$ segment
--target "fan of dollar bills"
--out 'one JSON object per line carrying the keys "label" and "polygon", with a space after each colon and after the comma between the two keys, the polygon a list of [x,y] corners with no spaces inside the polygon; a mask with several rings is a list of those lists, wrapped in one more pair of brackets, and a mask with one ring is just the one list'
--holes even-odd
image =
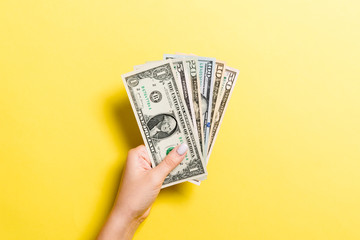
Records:
{"label": "fan of dollar bills", "polygon": [[237,78],[239,71],[214,58],[202,57],[193,55],[165,54],[164,60],[148,62],[134,67],[135,71],[122,75],[125,87],[144,141],[153,166],[157,166],[174,147],[185,142],[189,148],[186,158],[166,177],[162,187],[166,187],[186,181],[198,184],[207,177],[206,169],[223,117]]}

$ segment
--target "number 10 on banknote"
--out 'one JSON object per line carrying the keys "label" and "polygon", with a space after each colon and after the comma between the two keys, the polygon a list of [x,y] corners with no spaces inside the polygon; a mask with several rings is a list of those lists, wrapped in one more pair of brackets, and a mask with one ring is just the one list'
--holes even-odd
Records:
{"label": "number 10 on banknote", "polygon": [[181,143],[185,143],[190,147],[185,158],[166,178],[162,186],[165,187],[201,177],[206,177],[207,174],[198,139],[195,136],[192,121],[175,80],[175,75],[171,61],[163,61],[156,64],[122,75],[122,77],[133,110],[151,160],[153,167],[157,166],[174,147]]}

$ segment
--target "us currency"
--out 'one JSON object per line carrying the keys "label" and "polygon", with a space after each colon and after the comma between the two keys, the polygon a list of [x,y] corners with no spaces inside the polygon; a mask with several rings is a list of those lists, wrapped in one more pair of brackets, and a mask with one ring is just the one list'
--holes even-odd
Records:
{"label": "us currency", "polygon": [[198,77],[198,71],[199,67],[198,62],[195,58],[185,58],[185,56],[182,58],[176,58],[172,56],[168,55],[164,55],[164,59],[181,59],[185,61],[185,71],[190,81],[192,101],[193,104],[192,109],[194,110],[195,120],[195,124],[197,131],[199,139],[200,147],[203,154],[204,154],[204,138],[203,123],[201,109],[201,104],[200,83]]}
{"label": "us currency", "polygon": [[[216,59],[214,58],[199,57],[195,57],[199,63],[199,72],[198,70],[200,86],[201,99],[200,104],[201,102],[202,123],[203,127],[203,152],[205,157],[207,154],[207,149],[209,137],[210,128],[211,124],[211,112],[212,102],[211,104],[212,99],[214,83],[215,71],[215,65]],[[164,54],[164,58],[183,58],[187,55]],[[189,55],[186,57],[193,57],[195,56]]]}
{"label": "us currency", "polygon": [[[191,79],[191,86],[193,101],[193,107],[196,120],[196,124],[197,130],[200,134],[198,135],[201,140],[201,149],[202,147],[203,132],[202,128],[201,119],[201,110],[200,105],[201,107],[200,99],[201,101],[201,95],[199,90],[200,88],[200,83],[198,79],[198,71],[199,67],[198,62],[195,58],[186,58],[184,60],[186,68],[185,69],[189,79]],[[201,177],[188,181],[196,185],[200,185],[201,181],[206,179],[206,175],[205,177]],[[202,149],[202,153],[204,150]]]}
{"label": "us currency", "polygon": [[[197,94],[201,94],[197,92],[196,92],[195,101],[193,104],[193,94],[194,92],[192,86],[191,79],[193,72],[190,75],[189,70],[189,66],[184,63],[186,62],[181,59],[172,59],[171,61],[174,67],[176,75],[175,77],[179,87],[181,95],[183,98],[185,102],[187,107],[194,126],[197,126],[196,115],[195,116],[194,105],[199,106],[195,103],[199,101],[198,100]],[[137,70],[143,68],[143,67],[153,65],[162,61],[148,61],[147,63],[139,65],[134,65],[134,70]],[[194,132],[199,136],[199,132],[201,133],[203,132],[197,131]],[[202,144],[200,144],[201,150],[202,152]],[[199,88],[196,88],[196,91],[198,91]],[[196,71],[196,66],[195,69]]]}
{"label": "us currency", "polygon": [[198,70],[199,66],[198,63],[195,58],[186,58],[185,60],[184,58],[185,66],[185,71],[190,81],[190,88],[191,94],[189,94],[192,98],[193,109],[195,118],[195,126],[197,130],[199,138],[200,146],[203,153],[203,130],[202,123],[201,118],[202,120],[202,115],[200,105],[201,107],[200,99],[201,101],[200,87],[200,83],[198,79]]}
{"label": "us currency", "polygon": [[196,123],[194,109],[193,110],[193,105],[191,104],[192,100],[192,95],[190,89],[189,90],[190,86],[189,87],[190,82],[187,75],[185,71],[185,64],[183,60],[181,59],[176,59],[172,60],[177,77],[178,81],[180,81],[179,88],[181,87],[183,97],[191,117],[194,127]]}
{"label": "us currency", "polygon": [[[223,79],[225,67],[225,63],[220,61],[216,61],[215,66],[215,76],[213,92],[212,105],[211,114],[210,119],[212,120],[213,119],[215,107],[217,100],[219,92],[221,80]],[[210,129],[211,131],[211,126]],[[210,138],[211,140],[211,135]]]}
{"label": "us currency", "polygon": [[[220,95],[221,97],[224,92],[227,78],[225,76],[225,72],[224,70],[224,75],[221,80],[218,93],[219,97]],[[216,103],[215,108],[216,109],[217,109],[220,102],[219,99]],[[225,67],[229,67],[227,66],[225,65]]]}
{"label": "us currency", "polygon": [[[202,143],[202,139],[203,138],[199,137],[199,132],[197,128],[196,117],[194,107],[195,109],[198,105],[194,102],[193,101],[193,92],[190,88],[190,77],[188,67],[183,59],[171,59],[171,61],[174,66],[175,71],[179,88],[181,93],[180,95],[182,96],[186,104],[192,120],[194,128],[194,133],[195,137],[199,140],[200,148],[201,152],[203,153]],[[200,136],[202,136],[202,132],[200,132]],[[205,157],[203,157],[204,162],[205,161]],[[198,95],[198,92],[194,93]],[[196,96],[195,94],[195,98],[196,100]]]}
{"label": "us currency", "polygon": [[[171,59],[173,62],[181,60],[186,62],[185,67],[186,79],[188,83],[189,79],[191,84],[187,84],[187,86],[191,86],[191,89],[189,89],[189,94],[181,94],[184,96],[189,96],[189,102],[191,103],[193,114],[195,121],[194,125],[198,129],[194,132],[197,133],[197,137],[199,140],[201,151],[203,153],[203,132],[202,127],[200,101],[201,97],[199,89],[200,89],[198,78],[198,63],[196,59],[186,58],[176,59],[167,57],[166,59]],[[160,62],[161,61],[149,61],[144,64],[134,66],[135,70],[142,68],[147,65]],[[199,186],[201,181],[206,179],[206,176],[188,181]],[[176,74],[177,80],[179,84],[179,88],[183,89],[184,87],[182,86],[179,74]],[[192,95],[194,97],[191,99]],[[205,161],[205,158],[202,159]]]}
{"label": "us currency", "polygon": [[186,143],[189,147],[188,153],[183,161],[166,177],[162,187],[165,187],[193,179],[202,178],[207,175],[206,169],[203,162],[199,144],[195,136],[191,120],[186,106],[180,94],[178,86],[175,79],[174,67],[170,61],[163,61],[163,62],[146,66],[132,72],[122,75],[123,80],[138,124],[152,163],[153,167],[157,166],[173,148],[182,143]]}
{"label": "us currency", "polygon": [[227,107],[237,79],[239,74],[239,70],[226,66],[225,69],[223,80],[223,84],[222,85],[223,87],[220,92],[221,95],[218,96],[218,103],[216,107],[215,108],[214,115],[213,124],[211,128],[210,136],[209,149],[208,154],[206,158],[206,164],[208,163],[214,143],[218,134],[224,115],[225,111]]}

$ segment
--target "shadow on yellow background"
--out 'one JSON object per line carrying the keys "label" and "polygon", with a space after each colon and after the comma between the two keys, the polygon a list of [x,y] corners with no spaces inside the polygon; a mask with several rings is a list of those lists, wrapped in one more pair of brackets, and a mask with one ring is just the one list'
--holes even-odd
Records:
{"label": "shadow on yellow background", "polygon": [[[108,120],[108,125],[113,136],[113,141],[120,144],[121,138],[125,137],[128,150],[143,143],[141,135],[129,101],[126,97],[126,99],[123,98],[120,92],[109,97],[104,104],[104,114]],[[80,239],[91,239],[96,236],[111,209],[112,204],[115,199],[123,171],[125,167],[124,156],[115,161],[115,165],[111,167],[107,177],[105,179],[105,186],[111,186],[111,188],[105,190],[110,192],[111,194],[101,196],[93,210],[95,215],[91,217],[87,228],[85,225],[85,232]],[[192,189],[188,184],[180,184],[163,189],[158,196],[158,201],[166,200],[171,198],[175,201],[187,202],[185,200],[191,197]],[[141,230],[143,225],[139,226]],[[100,215],[96,213],[101,213]]]}
{"label": "shadow on yellow background", "polygon": [[110,132],[114,134],[114,141],[119,143],[124,135],[127,140],[126,143],[129,149],[137,146],[144,143],[143,141],[134,115],[129,101],[126,97],[124,99],[124,93],[117,93],[117,94],[109,97],[105,104],[105,114],[110,119],[109,124],[111,128]]}

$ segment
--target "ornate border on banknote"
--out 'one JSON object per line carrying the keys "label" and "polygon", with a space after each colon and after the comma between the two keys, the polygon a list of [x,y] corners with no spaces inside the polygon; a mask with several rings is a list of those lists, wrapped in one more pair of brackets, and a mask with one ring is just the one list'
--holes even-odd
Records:
{"label": "ornate border on banknote", "polygon": [[137,121],[139,126],[146,146],[150,154],[153,166],[157,165],[164,159],[156,150],[160,141],[169,141],[166,139],[155,139],[150,136],[150,130],[146,123],[154,116],[149,116],[145,115],[137,102],[137,98],[134,89],[138,86],[141,81],[149,81],[156,80],[159,82],[159,86],[163,86],[162,90],[168,94],[172,102],[170,103],[175,107],[169,112],[164,112],[164,114],[172,114],[176,117],[178,126],[176,130],[178,134],[180,134],[189,146],[189,150],[185,167],[184,165],[174,173],[170,173],[163,183],[163,187],[168,186],[188,180],[206,176],[207,174],[203,157],[201,153],[199,144],[194,134],[192,123],[188,110],[180,93],[175,78],[174,68],[170,61],[165,61],[148,67],[137,70],[133,72],[122,75],[125,86]]}

